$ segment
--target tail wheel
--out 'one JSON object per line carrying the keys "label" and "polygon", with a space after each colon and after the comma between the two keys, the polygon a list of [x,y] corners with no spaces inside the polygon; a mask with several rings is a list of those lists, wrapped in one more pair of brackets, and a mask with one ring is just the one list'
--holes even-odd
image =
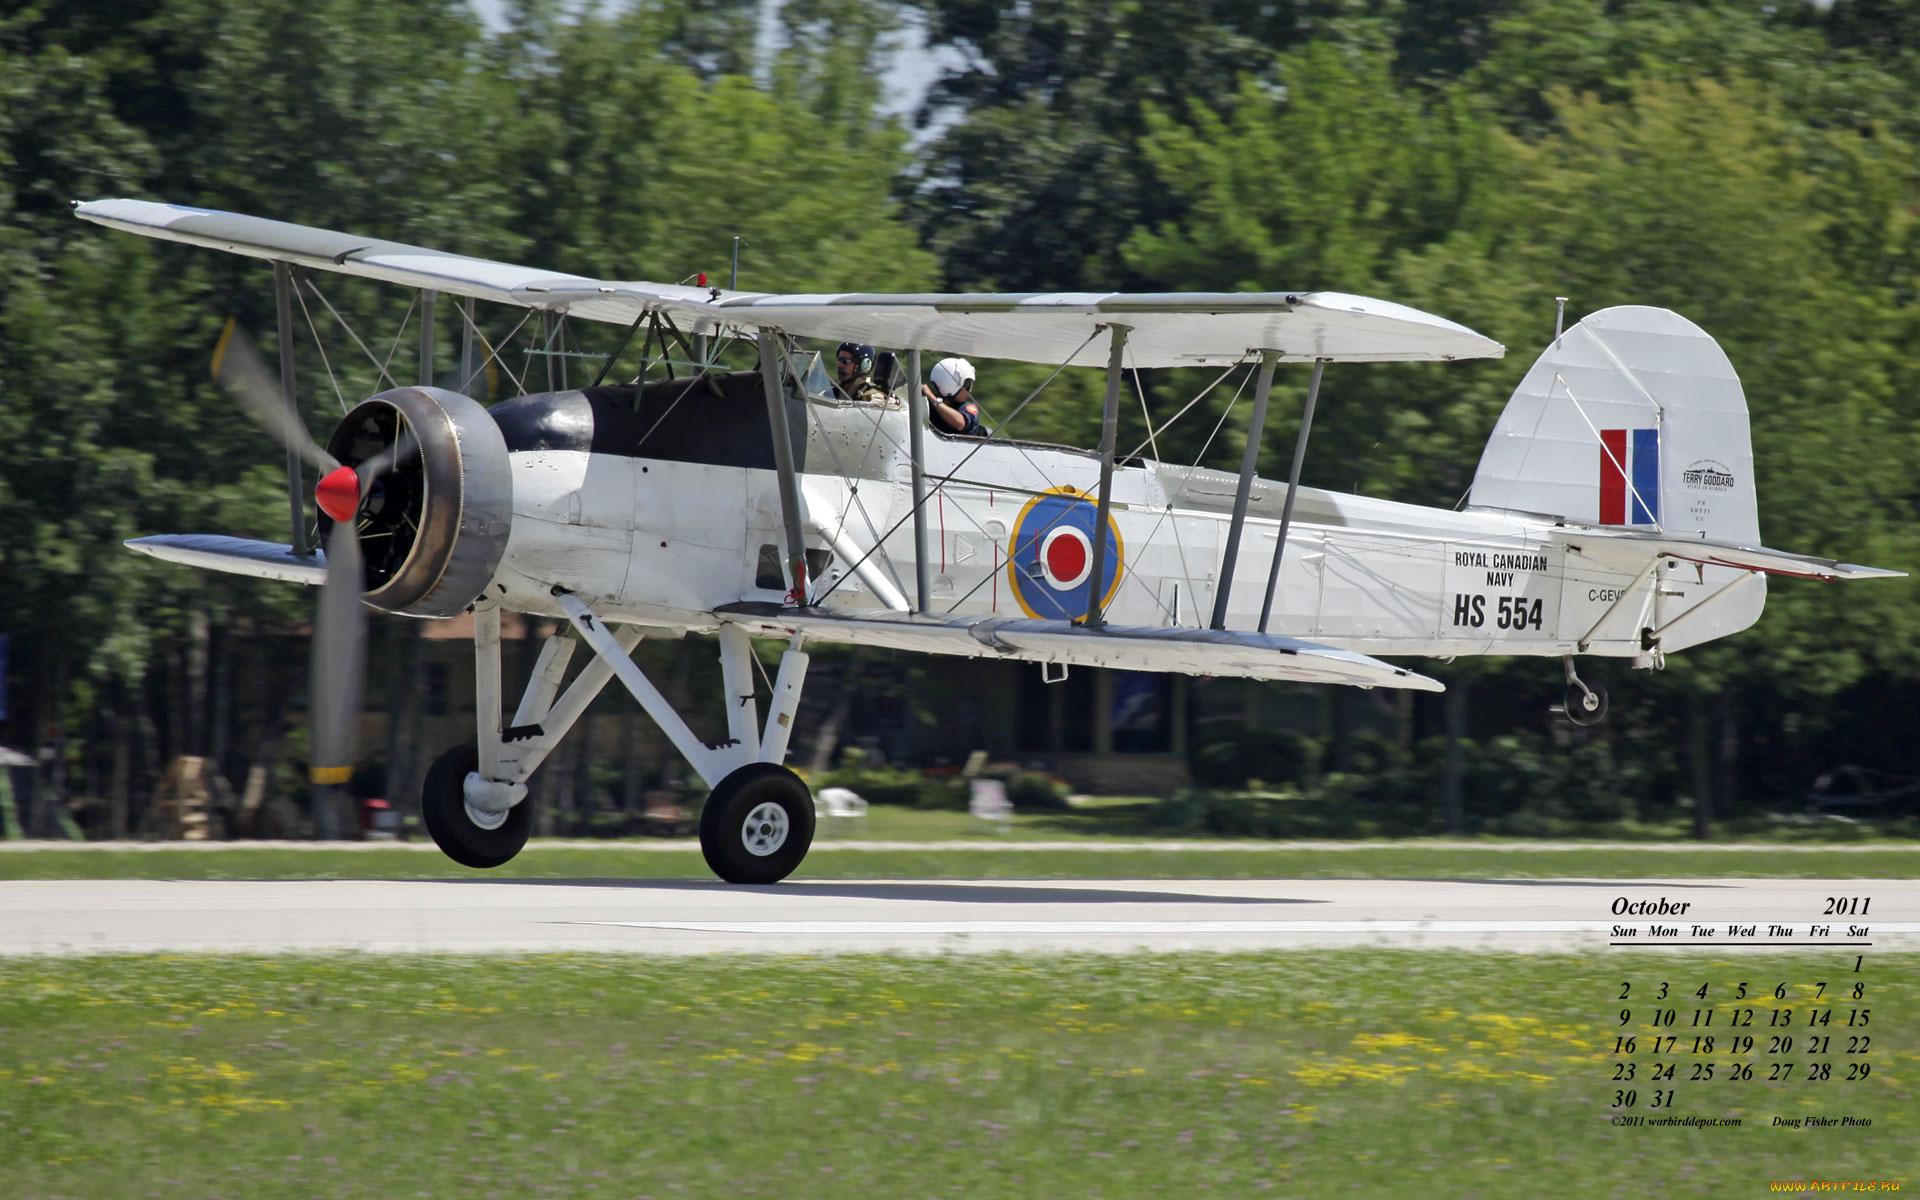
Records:
{"label": "tail wheel", "polygon": [[531,831],[533,803],[530,797],[508,810],[498,827],[489,830],[475,823],[467,808],[464,786],[467,775],[478,768],[477,747],[465,744],[449,750],[435,760],[426,775],[422,793],[422,820],[429,834],[446,855],[462,865],[482,869],[494,868],[511,860],[524,846]]}
{"label": "tail wheel", "polygon": [[786,878],[805,858],[815,831],[815,816],[809,788],[792,770],[775,763],[755,763],[736,769],[721,780],[708,797],[700,821],[701,846],[707,863],[718,877],[733,884],[770,884]]}
{"label": "tail wheel", "polygon": [[1589,726],[1597,724],[1604,718],[1608,709],[1608,694],[1604,685],[1596,681],[1583,681],[1569,684],[1564,703],[1564,711],[1569,721],[1580,726]]}

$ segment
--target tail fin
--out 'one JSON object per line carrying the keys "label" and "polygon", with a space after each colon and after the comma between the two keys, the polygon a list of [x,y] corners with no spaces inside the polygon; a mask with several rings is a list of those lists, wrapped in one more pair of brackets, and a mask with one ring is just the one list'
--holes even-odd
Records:
{"label": "tail fin", "polygon": [[1596,312],[1566,331],[1541,355],[1510,399],[1483,453],[1469,496],[1470,505],[1745,545],[1760,544],[1747,407],[1738,377],[1719,344],[1692,322],[1666,309],[1626,305]]}

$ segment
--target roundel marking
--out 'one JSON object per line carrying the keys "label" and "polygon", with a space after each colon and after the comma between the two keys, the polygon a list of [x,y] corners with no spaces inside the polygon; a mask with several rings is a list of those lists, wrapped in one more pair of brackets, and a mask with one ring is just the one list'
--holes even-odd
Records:
{"label": "roundel marking", "polygon": [[[1013,525],[1008,571],[1010,591],[1026,616],[1042,619],[1079,620],[1086,616],[1093,595],[1092,562],[1097,505],[1083,493],[1069,486],[1038,493],[1024,505]],[[1110,513],[1105,531],[1106,551],[1099,605],[1111,604],[1124,570],[1124,545]]]}
{"label": "roundel marking", "polygon": [[1082,583],[1091,571],[1092,550],[1088,535],[1076,527],[1062,526],[1049,531],[1042,540],[1038,557],[1048,584],[1057,590],[1070,589]]}

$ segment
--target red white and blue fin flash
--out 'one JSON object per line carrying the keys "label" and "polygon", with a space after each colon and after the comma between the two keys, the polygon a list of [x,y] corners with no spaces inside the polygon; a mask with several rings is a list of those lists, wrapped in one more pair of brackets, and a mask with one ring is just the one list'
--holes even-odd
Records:
{"label": "red white and blue fin flash", "polygon": [[1604,525],[1658,525],[1660,498],[1659,429],[1607,429],[1601,431],[1602,444],[1599,453],[1599,522]]}

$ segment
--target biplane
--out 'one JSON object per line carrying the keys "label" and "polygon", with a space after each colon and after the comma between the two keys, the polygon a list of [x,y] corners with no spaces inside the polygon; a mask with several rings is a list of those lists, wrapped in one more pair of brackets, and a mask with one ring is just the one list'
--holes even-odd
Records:
{"label": "biplane", "polygon": [[[815,829],[808,785],[783,764],[814,641],[1035,661],[1052,679],[1072,665],[1440,691],[1440,682],[1374,656],[1540,655],[1564,660],[1570,720],[1598,721],[1607,693],[1574,670],[1575,655],[1622,657],[1652,669],[1670,653],[1750,627],[1762,613],[1768,575],[1850,579],[1900,574],[1761,547],[1746,404],[1734,367],[1709,335],[1673,311],[1610,307],[1560,332],[1524,378],[1495,426],[1461,512],[1299,487],[1299,476],[1325,367],[1346,362],[1431,362],[1501,356],[1502,346],[1454,322],[1390,302],[1336,293],[773,294],[565,275],[238,214],[132,200],[78,203],[77,216],[119,230],[268,260],[276,268],[281,377],[241,343],[225,348],[217,374],[289,446],[290,544],[208,535],[144,536],[128,546],[173,563],[322,586],[315,640],[313,779],[325,785],[350,775],[365,608],[418,618],[475,617],[477,741],[441,753],[424,779],[422,821],[447,855],[473,868],[508,862],[532,828],[526,783],[600,691],[617,677],[711,790],[699,823],[706,862],[728,882],[775,883],[803,861]],[[320,446],[293,407],[290,289],[329,271],[419,289],[423,303],[459,296],[469,362],[475,300],[519,307],[543,318],[673,331],[691,369],[681,377],[554,388],[485,405],[451,387],[396,386],[354,405]],[[995,436],[961,438],[928,423],[920,355],[934,351],[1105,371],[1102,443],[1093,451],[1016,440],[1006,413]],[[1252,386],[1244,459],[1237,474],[1116,452],[1126,371],[1209,366]],[[631,657],[642,636],[717,635],[728,738],[702,741]],[[1294,363],[1312,370],[1287,482],[1255,474],[1275,370]],[[889,346],[905,361],[859,402],[834,389],[805,339]],[[505,711],[499,634],[503,609],[558,619],[509,718]],[[785,640],[762,721],[751,638]],[[757,370],[721,367],[720,343],[755,347]],[[313,522],[305,516],[301,459],[321,471]],[[423,322],[423,379],[432,380],[432,319]],[[569,662],[583,644],[591,655],[568,680]]]}

